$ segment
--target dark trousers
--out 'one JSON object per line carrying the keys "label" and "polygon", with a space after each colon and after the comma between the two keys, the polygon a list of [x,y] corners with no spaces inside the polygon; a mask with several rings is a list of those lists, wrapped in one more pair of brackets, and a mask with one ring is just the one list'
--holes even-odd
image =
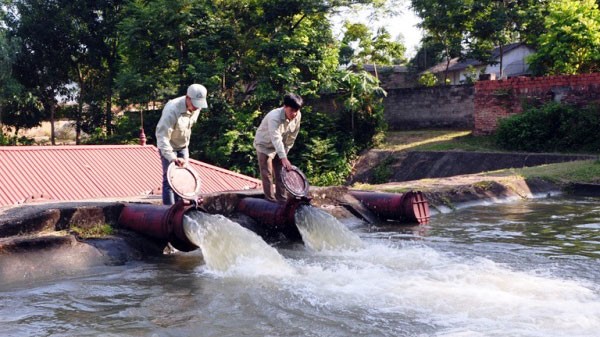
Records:
{"label": "dark trousers", "polygon": [[[162,201],[164,205],[173,205],[177,200],[182,199],[174,193],[168,181],[167,174],[168,169],[170,162],[161,155],[161,159],[163,172],[162,193]],[[181,149],[183,150],[174,151],[178,158],[189,158],[189,153],[188,148]]]}
{"label": "dark trousers", "polygon": [[280,159],[276,156],[272,158],[265,154],[260,152],[257,152],[260,174],[265,198],[272,201],[285,201],[287,198],[287,192],[282,182],[281,171],[283,167]]}

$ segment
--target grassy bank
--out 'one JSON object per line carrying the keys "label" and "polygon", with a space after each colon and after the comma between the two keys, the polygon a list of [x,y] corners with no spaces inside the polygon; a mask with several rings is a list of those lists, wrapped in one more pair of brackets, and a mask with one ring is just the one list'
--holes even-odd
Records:
{"label": "grassy bank", "polygon": [[[414,131],[396,131],[387,133],[383,143],[377,147],[378,150],[397,151],[469,151],[492,152],[508,152],[499,148],[495,143],[493,136],[472,136],[471,131],[463,130],[418,130]],[[600,154],[596,154],[599,159],[551,164],[515,169],[508,169],[483,173],[483,175],[494,176],[520,176],[526,179],[539,178],[557,183],[568,183],[572,182],[589,183],[600,183]]]}
{"label": "grassy bank", "polygon": [[376,149],[382,150],[395,151],[409,150],[410,151],[450,151],[454,150],[471,151],[496,152],[504,152],[495,145],[494,140],[492,136],[473,136],[471,131],[465,130],[417,130],[415,131],[388,131],[382,143]]}
{"label": "grassy bank", "polygon": [[508,173],[521,176],[527,179],[532,178],[539,178],[558,183],[569,183],[573,182],[584,183],[600,183],[600,160],[588,160],[586,161],[578,161],[543,165],[518,169],[502,170],[499,173]]}

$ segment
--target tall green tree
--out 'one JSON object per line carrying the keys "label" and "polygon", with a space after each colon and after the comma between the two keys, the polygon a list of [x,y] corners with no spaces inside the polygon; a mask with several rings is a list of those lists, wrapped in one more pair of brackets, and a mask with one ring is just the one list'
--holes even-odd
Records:
{"label": "tall green tree", "polygon": [[[14,56],[18,46],[15,42],[8,39],[6,32],[3,28],[0,28],[0,144],[16,144],[17,135],[20,129],[38,126],[41,118],[41,111],[37,100],[29,93],[24,91],[22,87],[13,76],[12,69],[14,61]],[[14,135],[11,140],[3,134],[5,128],[9,131],[13,131]]]}
{"label": "tall green tree", "polygon": [[[409,65],[413,70],[418,73],[426,70],[433,66],[437,65],[445,59],[444,55],[445,47],[442,43],[438,42],[437,40],[426,34],[423,38],[415,56],[410,60]],[[453,55],[460,55],[460,46],[454,46],[455,50],[449,52]]]}
{"label": "tall green tree", "polygon": [[360,23],[351,23],[346,21],[344,25],[345,29],[345,33],[341,42],[340,53],[340,63],[348,65],[353,64],[357,65],[370,64],[388,65],[397,64],[403,64],[406,60],[404,55],[406,48],[403,44],[397,41],[393,41],[388,31],[383,27],[379,28],[374,36],[367,25]]}
{"label": "tall green tree", "polygon": [[482,0],[480,1],[474,1],[469,21],[467,25],[469,32],[467,39],[470,48],[469,55],[473,58],[486,62],[493,62],[491,51],[497,47],[499,51],[499,78],[503,78],[503,49],[505,45],[517,40],[517,34],[515,31],[515,13],[514,11],[517,1],[511,0]]}
{"label": "tall green tree", "polygon": [[468,46],[467,56],[488,63],[496,62],[491,58],[493,49],[498,48],[499,77],[503,77],[504,47],[508,44],[516,42],[532,42],[527,39],[540,33],[540,23],[542,19],[542,14],[547,5],[548,0],[482,0],[473,2],[467,22],[467,32],[465,41]]}
{"label": "tall green tree", "polygon": [[6,9],[3,4],[3,1],[0,1],[0,103],[4,101],[7,98],[11,96],[15,85],[16,85],[12,70],[12,66],[14,62],[14,55],[18,45],[18,40],[11,40],[8,35],[8,30],[6,27]]}
{"label": "tall green tree", "polygon": [[2,23],[4,22],[3,8],[0,6],[0,136],[2,132],[3,118],[3,113],[4,107],[9,101],[18,96],[19,88],[17,81],[13,78],[12,68],[14,61],[14,54],[17,47],[15,41],[9,40],[6,29]]}
{"label": "tall green tree", "polygon": [[[102,118],[97,118],[97,123],[103,123],[107,134],[111,136],[113,129],[113,115],[112,106],[115,100],[116,88],[116,77],[118,73],[119,59],[118,51],[120,40],[118,25],[123,20],[123,11],[127,0],[86,0],[91,11],[86,14],[90,16],[88,23],[90,35],[90,44],[92,47],[90,61],[90,66],[94,69],[93,76],[88,84],[89,89],[83,100],[88,104],[98,110],[102,110],[102,104],[104,112]],[[89,129],[96,127],[96,123],[92,122],[88,124]],[[89,117],[96,117],[94,113]]]}
{"label": "tall green tree", "polygon": [[51,125],[51,143],[55,144],[54,121],[58,103],[57,96],[67,93],[67,86],[70,82],[69,71],[72,64],[72,57],[80,46],[73,38],[72,32],[76,30],[71,19],[73,11],[73,2],[64,0],[49,1],[39,0],[15,0],[13,4],[13,10],[8,18],[11,36],[21,41],[20,48],[17,52],[15,63],[13,68],[15,77],[24,87],[26,91],[31,93],[42,103],[44,115],[49,117]]}
{"label": "tall green tree", "polygon": [[[97,112],[94,108],[98,103],[98,96],[96,92],[104,90],[99,84],[104,73],[102,64],[103,52],[103,39],[98,33],[98,23],[104,21],[104,17],[96,8],[96,2],[86,0],[72,1],[70,20],[73,28],[71,32],[73,43],[78,46],[72,49],[69,65],[69,79],[77,85],[69,87],[69,98],[77,103],[77,107],[73,109],[62,109],[73,112],[67,115],[75,120],[76,144],[80,144],[82,130],[87,122],[95,119]],[[91,132],[89,125],[86,131]]]}
{"label": "tall green tree", "polygon": [[193,81],[189,71],[190,63],[190,45],[195,40],[209,35],[210,31],[204,30],[203,26],[210,20],[210,8],[207,2],[202,2],[187,0],[130,0],[124,9],[123,18],[119,25],[121,65],[117,79],[117,83],[122,101],[136,103],[146,103],[152,101],[161,101],[184,91],[185,86]]}
{"label": "tall green tree", "polygon": [[[250,4],[243,2],[227,2],[218,8],[219,17],[211,37],[202,41],[201,51],[194,59],[194,68],[198,77],[203,75],[208,77],[209,88],[213,88],[216,92],[212,99],[215,103],[209,111],[210,119],[198,124],[200,141],[195,142],[195,150],[199,156],[208,155],[210,161],[231,168],[245,168],[247,173],[253,173],[255,152],[252,146],[254,132],[263,114],[280,105],[283,93],[293,91],[308,99],[320,90],[320,85],[337,67],[337,48],[324,12],[313,4],[302,5],[302,1],[291,3],[280,1],[261,1]],[[311,115],[305,115],[305,120]]]}
{"label": "tall green tree", "polygon": [[565,0],[558,2],[552,2],[549,7],[549,12],[544,22],[545,32],[540,35],[537,41],[537,52],[529,58],[530,68],[537,74],[572,74],[594,72],[600,71],[600,11],[597,3],[593,0]]}
{"label": "tall green tree", "polygon": [[445,1],[425,0],[412,0],[411,5],[418,17],[422,19],[420,27],[424,29],[433,42],[439,43],[444,46],[443,56],[446,60],[446,69],[444,73],[444,83],[446,82],[448,69],[452,58],[461,56],[461,54],[456,54],[457,50],[461,50],[460,47],[464,39],[469,21],[470,9],[472,4],[472,0],[449,0]]}

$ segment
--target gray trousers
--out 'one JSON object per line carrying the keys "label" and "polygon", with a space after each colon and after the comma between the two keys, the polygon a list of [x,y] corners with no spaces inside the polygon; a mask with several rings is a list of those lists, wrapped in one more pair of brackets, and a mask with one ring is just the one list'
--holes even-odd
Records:
{"label": "gray trousers", "polygon": [[276,156],[272,158],[265,154],[257,151],[257,155],[264,194],[266,199],[273,201],[285,201],[287,198],[287,192],[282,182],[281,171],[283,166],[280,159]]}

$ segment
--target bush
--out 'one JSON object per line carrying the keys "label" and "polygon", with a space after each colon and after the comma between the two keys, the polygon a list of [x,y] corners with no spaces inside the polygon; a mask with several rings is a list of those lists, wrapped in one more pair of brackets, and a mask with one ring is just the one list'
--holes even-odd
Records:
{"label": "bush", "polygon": [[421,77],[419,77],[418,81],[419,85],[426,87],[432,87],[437,85],[438,81],[437,77],[433,74],[429,72],[425,72]]}
{"label": "bush", "polygon": [[598,106],[590,106],[582,108],[571,105],[556,103],[549,103],[538,108],[532,108],[525,111],[521,114],[516,115],[500,120],[496,133],[496,142],[503,149],[515,151],[544,152],[600,152],[600,135],[597,131],[600,124],[600,110]]}

